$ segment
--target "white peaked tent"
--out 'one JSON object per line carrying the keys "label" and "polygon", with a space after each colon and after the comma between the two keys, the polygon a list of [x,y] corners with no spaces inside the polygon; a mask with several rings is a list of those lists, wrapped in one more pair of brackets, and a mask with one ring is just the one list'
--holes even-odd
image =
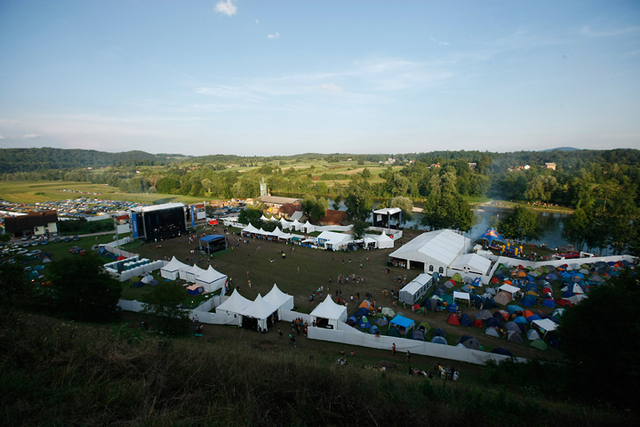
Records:
{"label": "white peaked tent", "polygon": [[184,268],[189,266],[177,260],[174,256],[170,262],[161,268],[161,277],[172,280],[177,280],[179,277],[179,271]]}
{"label": "white peaked tent", "polygon": [[189,271],[187,271],[187,281],[191,283],[196,283],[197,278],[207,272],[205,270],[201,268],[196,265],[195,265],[191,267]]}
{"label": "white peaked tent", "polygon": [[292,222],[285,220],[287,219],[282,218],[280,219],[280,223],[281,225],[283,230],[286,229],[288,229],[292,224]]}
{"label": "white peaked tent", "polygon": [[291,239],[293,235],[285,233],[283,231],[276,227],[273,232],[270,233],[271,236],[275,236],[279,238],[280,239]]}
{"label": "white peaked tent", "polygon": [[226,283],[228,278],[227,276],[217,271],[210,265],[207,271],[203,274],[199,276],[196,280],[196,285],[202,286],[206,292],[214,292],[219,289],[221,289],[221,295],[224,295],[226,287]]}
{"label": "white peaked tent", "polygon": [[242,318],[241,314],[252,302],[246,298],[242,296],[238,293],[237,289],[234,290],[230,297],[224,302],[215,308],[217,314],[218,313],[236,316],[238,320],[238,326],[241,326]]}
{"label": "white peaked tent", "polygon": [[[194,270],[194,266],[188,265],[183,266],[179,271],[179,278],[186,281],[189,281],[189,276]],[[196,267],[196,268],[200,269],[197,267]]]}
{"label": "white peaked tent", "polygon": [[324,319],[328,320],[328,324],[334,329],[338,329],[338,322],[346,322],[347,318],[347,307],[339,305],[332,300],[331,295],[328,295],[325,300],[316,307],[310,314],[312,321],[315,321],[317,325],[320,320]]}
{"label": "white peaked tent", "polygon": [[[259,293],[256,300],[246,307],[241,313],[242,316],[248,318],[257,320],[257,326],[264,330],[268,330],[273,323],[273,314],[278,311],[278,307],[265,301]],[[243,319],[244,326],[256,324],[251,322],[247,322],[246,319]]]}
{"label": "white peaked tent", "polygon": [[294,230],[301,230],[299,229],[303,226],[302,225],[296,218],[290,225],[290,227]]}
{"label": "white peaked tent", "polygon": [[392,239],[387,235],[384,232],[380,235],[375,237],[378,242],[377,247],[379,248],[377,249],[393,248],[394,246],[394,240]]}
{"label": "white peaked tent", "polygon": [[259,230],[255,228],[252,224],[249,224],[248,226],[241,230],[243,234],[244,233],[248,233],[253,234],[259,233]]}
{"label": "white peaked tent", "polygon": [[270,219],[268,218],[263,214],[260,219],[263,221],[269,221]]}
{"label": "white peaked tent", "polygon": [[316,231],[316,227],[307,220],[305,224],[301,226],[304,228],[304,229],[306,233],[310,233]]}
{"label": "white peaked tent", "polygon": [[294,304],[294,297],[281,291],[275,283],[272,290],[267,294],[263,298],[265,301],[278,307],[278,318],[281,319],[281,310],[293,310]]}

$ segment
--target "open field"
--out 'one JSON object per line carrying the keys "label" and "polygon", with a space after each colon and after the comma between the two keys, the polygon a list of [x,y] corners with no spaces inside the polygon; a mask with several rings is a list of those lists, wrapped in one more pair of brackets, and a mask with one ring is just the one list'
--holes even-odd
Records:
{"label": "open field", "polygon": [[[242,243],[238,243],[239,236],[229,234],[234,247],[233,251],[211,258],[196,255],[200,268],[207,268],[209,264],[232,279],[232,286],[239,286],[242,295],[252,300],[259,294],[264,295],[270,291],[275,282],[282,291],[293,295],[298,312],[310,313],[321,300],[317,296],[310,302],[310,294],[324,286],[323,300],[329,291],[336,301],[336,291],[342,291],[342,297],[347,299],[347,305],[350,316],[355,312],[359,303],[352,303],[350,297],[360,295],[360,303],[369,292],[377,306],[392,307],[394,300],[391,296],[382,296],[383,291],[402,286],[394,280],[394,276],[402,277],[408,283],[421,272],[415,269],[408,270],[389,266],[390,272],[386,272],[389,251],[382,250],[370,251],[361,250],[347,253],[325,251],[252,239],[242,239]],[[397,311],[419,322],[426,321],[433,327],[427,338],[431,337],[433,329],[440,327],[448,333],[447,339],[451,345],[462,335],[473,335],[488,349],[504,346],[508,348],[517,356],[532,358],[556,359],[562,355],[552,348],[543,353],[526,345],[518,345],[484,335],[484,329],[453,326],[446,324],[447,312],[429,313],[425,316],[414,315],[409,308],[398,307]],[[150,259],[165,259],[174,256],[185,263],[187,257],[192,258],[190,251],[198,246],[188,244],[188,239],[173,239],[162,243],[161,248],[152,243],[136,247],[135,252]],[[338,275],[353,275],[361,279],[359,284],[349,280],[349,284],[337,284]],[[223,234],[225,229],[206,227],[207,234]],[[408,241],[416,232],[408,231],[402,242]],[[471,314],[476,311],[461,307],[462,311]],[[282,250],[287,257],[282,258]],[[251,279],[251,289],[247,284]]]}
{"label": "open field", "polygon": [[102,184],[96,184],[77,182],[53,181],[3,181],[0,187],[0,199],[10,202],[30,204],[69,199],[76,199],[82,197],[112,200],[130,201],[148,204],[153,204],[174,202],[195,203],[204,201],[200,198],[178,195],[156,194],[141,194],[123,193],[117,188]]}

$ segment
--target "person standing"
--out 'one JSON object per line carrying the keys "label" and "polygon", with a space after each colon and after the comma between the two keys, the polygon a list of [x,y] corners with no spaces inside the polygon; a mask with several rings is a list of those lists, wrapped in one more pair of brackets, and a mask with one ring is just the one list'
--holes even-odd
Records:
{"label": "person standing", "polygon": [[392,355],[395,355],[396,353],[396,345],[394,342],[392,345]]}
{"label": "person standing", "polygon": [[406,355],[406,361],[410,363],[411,361],[411,354],[409,350],[407,350]]}

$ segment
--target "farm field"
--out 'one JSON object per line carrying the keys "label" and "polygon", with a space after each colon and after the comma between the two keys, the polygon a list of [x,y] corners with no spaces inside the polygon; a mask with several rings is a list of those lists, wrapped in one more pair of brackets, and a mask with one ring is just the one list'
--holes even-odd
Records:
{"label": "farm field", "polygon": [[3,181],[0,191],[0,200],[5,200],[9,202],[29,204],[77,198],[81,197],[138,202],[148,204],[155,204],[175,202],[192,203],[202,202],[202,198],[179,195],[157,194],[143,194],[121,193],[119,189],[103,184],[96,184],[77,182],[53,181]]}

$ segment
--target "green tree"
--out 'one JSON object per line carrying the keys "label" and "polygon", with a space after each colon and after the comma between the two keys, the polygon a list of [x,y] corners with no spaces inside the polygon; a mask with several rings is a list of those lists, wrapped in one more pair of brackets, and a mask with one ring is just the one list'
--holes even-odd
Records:
{"label": "green tree", "polygon": [[537,216],[534,212],[521,206],[516,206],[512,213],[498,224],[498,230],[504,237],[509,239],[524,240],[538,239],[542,237],[545,231],[540,227]]}
{"label": "green tree", "polygon": [[388,207],[396,207],[401,209],[402,213],[402,222],[410,221],[413,217],[413,202],[410,198],[402,196],[396,196],[388,202]]}
{"label": "green tree", "polygon": [[[638,393],[634,393],[640,378],[640,342],[637,338],[640,331],[640,319],[637,314],[636,302],[640,300],[640,282],[638,274],[626,268],[619,276],[609,278],[606,284],[593,289],[588,298],[566,311],[560,320],[559,334],[562,344],[562,350],[568,358],[569,366],[567,377],[573,391],[578,394],[577,400],[598,404],[605,402],[622,409],[639,411],[640,401]],[[594,313],[610,313],[606,321]]]}
{"label": "green tree", "polygon": [[328,203],[326,199],[322,198],[318,199],[312,195],[306,195],[304,199],[301,204],[303,213],[309,218],[313,220],[313,222],[317,222],[319,219],[324,217],[328,208]]}
{"label": "green tree", "polygon": [[119,311],[117,305],[121,295],[121,284],[110,276],[103,268],[101,260],[90,252],[82,256],[78,255],[53,262],[49,268],[49,277],[51,278],[52,298],[51,302],[53,311],[71,319],[82,321],[104,321],[113,318]]}
{"label": "green tree", "polygon": [[359,220],[354,220],[353,223],[353,228],[352,232],[355,239],[362,239],[370,225],[367,221]]}
{"label": "green tree", "polygon": [[547,204],[558,187],[558,182],[556,177],[548,175],[537,175],[533,181],[529,183],[525,196],[528,200],[535,201],[543,201]]}
{"label": "green tree", "polygon": [[347,208],[347,211],[350,217],[354,220],[366,221],[370,213],[373,206],[373,200],[369,183],[356,175],[350,182],[347,191],[347,196],[344,202]]}
{"label": "green tree", "polygon": [[594,222],[586,209],[578,207],[570,218],[566,220],[563,226],[563,233],[567,240],[571,242],[577,250],[581,250],[586,242],[589,235],[592,231]]}
{"label": "green tree", "polygon": [[250,223],[255,225],[254,222],[259,221],[262,216],[263,212],[261,208],[247,206],[246,208],[240,211],[239,217],[238,221],[243,224],[248,224]]}
{"label": "green tree", "polygon": [[365,167],[363,171],[362,172],[362,177],[366,179],[370,178],[371,177],[371,173],[369,169]]}
{"label": "green tree", "polygon": [[189,310],[184,307],[186,292],[183,287],[173,282],[159,282],[148,296],[148,302],[143,312],[155,315],[160,317],[161,321],[160,329],[167,333],[183,333],[188,329],[189,323]]}

